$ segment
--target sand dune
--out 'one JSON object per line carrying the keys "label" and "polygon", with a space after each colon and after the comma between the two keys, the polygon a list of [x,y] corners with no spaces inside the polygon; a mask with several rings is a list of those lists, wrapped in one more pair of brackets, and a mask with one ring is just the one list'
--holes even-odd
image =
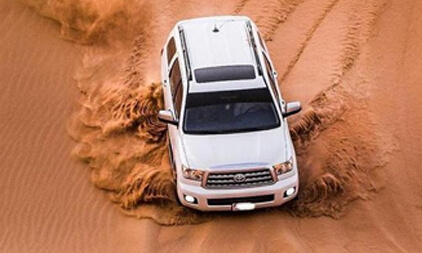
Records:
{"label": "sand dune", "polygon": [[[415,0],[398,1],[386,0],[355,1],[337,0],[268,0],[214,1],[205,3],[197,1],[84,1],[26,0],[26,5],[5,1],[0,8],[4,18],[0,25],[2,33],[0,75],[4,91],[1,95],[1,159],[0,184],[4,186],[0,211],[0,244],[4,252],[38,252],[42,251],[85,252],[227,251],[258,252],[328,252],[419,252],[421,245],[422,227],[419,160],[421,156],[422,107],[419,101],[422,57],[422,2]],[[162,106],[159,73],[159,52],[169,31],[177,20],[194,17],[219,14],[247,15],[254,19],[261,30],[279,74],[279,80],[284,97],[289,100],[300,99],[304,105],[304,111],[291,120],[291,132],[297,150],[300,168],[301,191],[297,200],[282,207],[248,213],[202,214],[176,205],[166,150],[166,127],[157,121],[155,115]],[[77,143],[72,152],[82,163],[71,158],[72,143],[69,136]],[[139,220],[130,217],[147,218],[152,220]],[[180,225],[163,227],[157,224]]]}
{"label": "sand dune", "polygon": [[66,124],[77,106],[76,102],[79,94],[73,76],[81,61],[82,55],[78,47],[59,38],[59,27],[51,21],[41,18],[32,10],[14,1],[2,1],[0,5],[1,20],[0,25],[0,63],[0,76],[2,91],[0,95],[0,158],[0,184],[1,188],[0,221],[0,252],[114,252],[125,247],[118,243],[124,236],[128,221],[109,203],[104,195],[91,185],[87,169],[70,157],[70,153],[74,145],[67,135]]}
{"label": "sand dune", "polygon": [[[170,29],[177,19],[155,21],[154,17],[163,13],[154,13],[154,7],[145,5],[139,8],[151,8],[152,19],[128,30],[139,30],[133,37],[134,43],[132,51],[114,45],[114,41],[103,39],[120,53],[107,54],[107,58],[117,59],[111,62],[102,60],[105,52],[87,53],[88,60],[95,61],[96,67],[84,69],[86,78],[79,79],[80,86],[87,95],[82,102],[83,107],[70,129],[72,137],[78,142],[77,155],[90,165],[94,184],[111,192],[112,200],[120,205],[126,213],[141,217],[151,217],[163,224],[197,223],[203,214],[192,213],[189,209],[179,207],[174,197],[174,189],[166,152],[165,126],[157,121],[156,114],[162,106],[161,99],[162,95],[159,85],[148,83],[146,78],[159,64],[153,52],[159,52],[167,33],[164,29]],[[292,127],[293,137],[299,156],[299,163],[303,171],[301,175],[301,191],[298,201],[287,207],[291,213],[301,216],[339,216],[348,202],[380,187],[371,176],[374,167],[384,164],[387,159],[380,155],[378,160],[371,161],[377,154],[387,152],[389,146],[379,147],[376,140],[357,137],[353,140],[333,141],[315,141],[324,130],[337,123],[343,117],[349,117],[348,125],[343,124],[332,135],[342,138],[363,133],[368,122],[366,114],[356,115],[354,120],[348,111],[354,107],[360,98],[355,91],[358,87],[353,83],[346,85],[343,81],[359,56],[361,48],[371,36],[385,2],[375,0],[363,3],[347,3],[339,6],[337,1],[329,1],[323,4],[309,28],[296,37],[303,39],[297,42],[295,51],[285,69],[281,69],[280,83],[286,83],[288,93],[288,85],[295,86],[295,80],[301,80],[311,66],[302,66],[302,59],[311,62],[325,57],[326,61],[320,64],[326,72],[312,77],[312,88],[300,93],[299,99],[303,100],[307,109]],[[263,28],[263,36],[268,40],[270,48],[278,41],[270,41],[283,21],[289,21],[289,15],[300,9],[299,2],[282,2],[271,1],[261,6],[258,2],[248,1],[236,6],[234,13],[249,15]],[[108,69],[121,58],[123,69],[108,71],[116,76],[95,76],[96,68]],[[296,79],[289,79],[293,72],[302,72]],[[323,145],[331,145],[320,152],[311,147],[316,146],[320,149]],[[328,33],[333,37],[321,37],[319,33]],[[311,54],[319,48],[321,57]],[[232,6],[228,6],[220,11],[231,11]],[[310,3],[315,7],[319,7],[321,2]],[[114,38],[112,30],[109,38]],[[131,19],[130,13],[124,13]],[[331,47],[322,47],[328,43]],[[121,56],[126,54],[128,60]],[[285,19],[276,19],[281,16]]]}

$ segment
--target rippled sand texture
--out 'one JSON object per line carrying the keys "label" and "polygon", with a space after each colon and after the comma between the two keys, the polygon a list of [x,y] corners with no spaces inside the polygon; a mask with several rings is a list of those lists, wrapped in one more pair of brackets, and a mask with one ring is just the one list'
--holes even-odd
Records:
{"label": "rippled sand texture", "polygon": [[[72,225],[74,232],[86,231],[73,240],[86,242],[83,235],[104,227],[108,234],[119,235],[115,241],[130,243],[123,251],[151,250],[196,252],[212,250],[253,252],[286,250],[291,251],[415,252],[422,247],[418,239],[422,236],[420,171],[419,166],[422,120],[422,107],[419,101],[422,63],[422,2],[415,0],[398,1],[388,0],[354,1],[350,0],[190,1],[145,1],[25,0],[37,13],[59,23],[61,29],[54,34],[38,32],[38,36],[55,38],[59,36],[69,43],[50,42],[30,48],[30,40],[23,44],[8,30],[20,16],[3,7],[6,18],[2,25],[6,40],[1,52],[2,59],[10,59],[2,64],[1,75],[7,86],[0,98],[4,104],[1,116],[3,158],[1,180],[6,186],[3,195],[12,204],[1,207],[2,222],[7,228],[0,238],[10,250],[24,249],[15,246],[20,231],[26,231],[34,252],[43,249],[33,232],[47,219],[52,230],[69,233],[68,229],[60,228],[62,218],[67,228],[78,215],[67,217],[66,211],[48,203],[60,199],[59,191],[70,191],[69,201],[57,203],[74,203],[83,197],[73,195],[86,192],[97,206],[101,204],[100,191],[92,191],[87,184],[76,190],[70,179],[84,181],[88,175],[82,170],[76,171],[69,165],[59,173],[50,168],[60,167],[60,160],[70,161],[61,145],[66,138],[64,129],[77,144],[72,153],[89,167],[91,182],[105,193],[126,215],[150,219],[160,224],[201,224],[193,226],[162,228],[153,223],[128,219],[121,220],[131,229],[116,230],[106,222],[123,219],[115,214],[101,215],[86,228]],[[177,20],[219,14],[248,15],[256,22],[266,41],[279,76],[279,81],[283,95],[287,100],[300,100],[304,108],[300,115],[289,118],[292,137],[298,154],[300,177],[300,192],[297,200],[278,208],[245,214],[202,214],[177,205],[167,156],[166,127],[158,121],[155,115],[162,106],[160,84],[160,50],[170,30]],[[47,93],[26,81],[20,86],[12,86],[29,73],[42,73],[41,70],[67,73],[59,76],[75,76],[79,96],[66,94],[56,83],[62,79],[48,79],[42,76],[33,76],[35,80],[46,80]],[[30,69],[25,62],[9,64],[18,54],[14,48],[28,48],[22,54],[32,59],[54,59],[44,67],[34,60]],[[62,236],[55,235],[44,228],[46,244],[57,251]],[[22,195],[35,192],[42,202],[40,209],[27,208],[25,203],[33,200]],[[105,235],[97,240],[110,242],[101,246],[85,246],[71,251],[100,251],[112,244]],[[27,118],[28,108],[32,109],[32,123],[21,130],[20,118]],[[71,110],[63,101],[70,103],[77,98],[81,106],[69,117]],[[81,212],[81,217],[95,217],[98,208]],[[32,107],[13,106],[15,101],[24,101]],[[77,52],[81,52],[82,64],[75,64]],[[39,98],[46,94],[53,94],[56,100]],[[24,143],[28,150],[18,149],[15,143]],[[39,176],[38,168],[45,168],[46,177]],[[34,163],[40,157],[37,167],[28,166],[27,161]],[[46,56],[30,55],[34,52],[46,52]],[[53,160],[40,159],[58,153]],[[22,100],[14,100],[25,90]],[[24,23],[30,18],[24,17],[20,21]],[[31,210],[35,216],[25,216]],[[11,224],[8,217],[16,217]],[[52,185],[40,189],[39,185]]]}
{"label": "rippled sand texture", "polygon": [[[151,10],[143,20],[131,10],[107,1],[106,8],[95,3],[81,2],[67,6],[52,1],[39,6],[40,12],[61,22],[63,37],[83,43],[90,43],[95,50],[88,50],[85,56],[85,69],[80,73],[79,86],[84,95],[82,109],[69,129],[73,138],[79,143],[74,153],[87,162],[92,170],[92,179],[95,185],[110,192],[111,199],[117,203],[128,213],[140,217],[151,217],[160,223],[171,224],[199,222],[202,215],[178,206],[174,196],[174,189],[166,151],[165,126],[157,121],[156,114],[162,106],[158,73],[158,53],[168,31],[178,19],[191,17],[190,10],[200,6],[192,2],[190,8],[176,9],[176,17],[171,3],[160,3],[160,6],[168,6],[168,12],[151,3],[140,3],[132,8],[139,10]],[[310,27],[298,36],[299,44],[288,46],[295,47],[289,59],[282,59],[289,64],[281,68],[280,82],[283,86],[283,92],[288,93],[290,84],[295,85],[290,79],[300,62],[314,45],[322,42],[317,40],[322,29],[335,32],[328,42],[330,47],[320,48],[323,55],[329,54],[326,73],[312,80],[312,92],[300,91],[306,110],[292,125],[292,133],[299,155],[301,174],[301,190],[298,200],[289,206],[288,210],[296,216],[315,216],[326,215],[338,217],[348,202],[353,199],[366,196],[367,192],[377,190],[380,186],[371,174],[376,173],[375,169],[385,164],[388,158],[385,154],[392,148],[377,142],[376,137],[370,138],[360,137],[369,130],[365,128],[370,121],[364,112],[358,113],[365,77],[345,83],[348,73],[353,67],[362,47],[372,37],[379,17],[386,5],[384,0],[373,0],[364,2],[346,2],[340,6],[337,1],[318,2],[315,16],[310,19]],[[225,4],[218,8],[219,13],[249,15],[256,21],[269,45],[277,45],[278,40],[282,41],[286,33],[279,34],[278,30],[304,1],[269,1],[262,5],[252,1],[245,1],[232,6]],[[125,37],[116,42],[118,35],[122,33],[116,27],[127,29]],[[334,27],[325,28],[324,21],[335,18]],[[203,15],[213,15],[216,10],[210,7]],[[126,44],[132,42],[132,52],[125,52]],[[271,54],[277,59],[279,52],[277,47]],[[98,74],[108,70],[107,76]],[[89,23],[81,23],[78,17]],[[114,16],[125,16],[121,20]],[[353,135],[353,140],[347,137]]]}
{"label": "rippled sand texture", "polygon": [[[35,252],[115,252],[117,243],[122,237],[119,232],[126,222],[122,216],[89,181],[89,174],[85,166],[81,166],[69,155],[74,145],[68,136],[65,126],[69,119],[76,109],[76,100],[78,95],[73,78],[74,73],[80,63],[81,53],[76,46],[65,42],[58,37],[60,31],[56,23],[40,17],[32,10],[14,1],[0,1],[0,160],[0,253]],[[121,245],[119,249],[126,248]]]}
{"label": "rippled sand texture", "polygon": [[[162,106],[161,93],[157,71],[158,53],[168,31],[177,20],[192,17],[191,10],[201,6],[193,1],[183,8],[176,7],[174,3],[140,3],[130,2],[127,6],[117,2],[92,2],[76,1],[64,2],[48,1],[36,6],[40,13],[62,22],[62,37],[82,43],[90,43],[95,50],[85,54],[85,67],[79,80],[81,90],[84,94],[81,111],[70,129],[73,138],[80,143],[75,153],[90,165],[94,184],[110,192],[111,198],[129,213],[142,217],[154,217],[158,222],[168,224],[194,222],[198,218],[196,214],[177,205],[165,146],[165,126],[158,122],[155,115]],[[315,76],[308,85],[312,87],[309,91],[297,91],[307,110],[292,124],[293,138],[298,149],[301,180],[301,190],[298,200],[288,208],[291,213],[301,216],[314,216],[327,215],[338,218],[348,201],[358,197],[365,198],[368,192],[377,190],[382,186],[375,179],[376,169],[385,164],[393,147],[377,136],[367,136],[368,131],[376,132],[376,126],[369,129],[370,120],[360,106],[360,101],[364,98],[366,78],[363,74],[353,80],[347,81],[348,74],[353,68],[362,48],[376,31],[377,21],[387,4],[385,0],[375,0],[362,2],[346,1],[341,4],[337,1],[313,2],[310,6],[316,14],[309,20],[310,26],[301,33],[280,33],[277,28],[282,27],[299,6],[311,3],[302,1],[267,1],[263,4],[252,1],[243,1],[232,6],[226,3],[205,9],[203,15],[218,13],[248,15],[256,21],[270,47],[287,36],[294,36],[301,39],[298,44],[289,44],[293,49],[290,58],[281,60],[287,63],[284,68],[279,68],[284,93],[289,93],[289,84],[296,86],[291,77],[301,70],[300,63],[316,50],[329,61],[319,63],[324,65],[324,75]],[[132,52],[125,52],[126,45],[132,41],[133,47]],[[141,17],[137,14],[147,9],[148,17]],[[272,54],[277,60],[279,53],[277,46]],[[324,31],[329,37],[319,38]],[[307,74],[297,75],[298,81]],[[321,43],[326,43],[330,47],[321,47]],[[108,71],[108,75],[98,75],[104,71]],[[117,38],[124,30],[125,36]]]}

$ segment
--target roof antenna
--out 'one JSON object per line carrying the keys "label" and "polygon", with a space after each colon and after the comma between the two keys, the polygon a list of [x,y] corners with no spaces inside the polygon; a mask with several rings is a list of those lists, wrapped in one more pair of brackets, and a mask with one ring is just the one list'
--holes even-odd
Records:
{"label": "roof antenna", "polygon": [[212,31],[215,33],[219,32],[219,28],[218,30],[217,25],[218,24],[214,23],[214,29]]}
{"label": "roof antenna", "polygon": [[224,22],[218,27],[217,26],[216,19],[214,25],[214,29],[212,30],[215,34],[216,33],[220,31],[219,28],[220,28],[227,23],[230,22],[234,21],[234,19],[229,19],[231,20],[228,20]]}

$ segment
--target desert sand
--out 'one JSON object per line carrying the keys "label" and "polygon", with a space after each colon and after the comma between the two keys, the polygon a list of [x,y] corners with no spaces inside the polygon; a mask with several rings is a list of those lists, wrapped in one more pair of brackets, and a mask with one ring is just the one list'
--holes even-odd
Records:
{"label": "desert sand", "polygon": [[[22,2],[2,0],[0,4],[0,86],[0,183],[2,187],[0,211],[0,252],[420,252],[422,248],[422,169],[420,165],[422,133],[422,2],[418,0],[373,0],[363,1],[341,0],[307,0],[163,1],[143,1],[27,0]],[[279,76],[281,90],[286,100],[301,100],[304,110],[289,121],[298,157],[301,183],[298,199],[281,207],[244,213],[203,214],[177,205],[166,152],[166,127],[157,121],[156,114],[161,106],[160,73],[160,50],[170,30],[178,20],[202,16],[235,14],[250,16],[257,24],[266,41]]]}

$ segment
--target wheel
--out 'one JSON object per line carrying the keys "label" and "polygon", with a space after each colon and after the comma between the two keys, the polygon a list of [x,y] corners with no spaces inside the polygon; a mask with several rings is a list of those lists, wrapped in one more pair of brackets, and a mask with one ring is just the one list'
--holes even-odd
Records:
{"label": "wheel", "polygon": [[182,202],[181,201],[178,194],[178,188],[177,184],[178,184],[177,180],[175,180],[175,188],[176,200],[179,205],[183,206]]}
{"label": "wheel", "polygon": [[177,201],[179,205],[182,205],[181,201],[180,201],[178,193],[178,189],[177,184],[178,184],[177,179],[177,172],[176,167],[174,161],[173,155],[172,148],[170,141],[169,142],[168,148],[169,156],[169,160],[172,172],[173,179],[175,186],[176,201]]}
{"label": "wheel", "polygon": [[172,172],[173,179],[176,184],[177,175],[176,166],[175,166],[173,154],[171,144],[169,140],[168,150],[169,154],[169,160]]}

